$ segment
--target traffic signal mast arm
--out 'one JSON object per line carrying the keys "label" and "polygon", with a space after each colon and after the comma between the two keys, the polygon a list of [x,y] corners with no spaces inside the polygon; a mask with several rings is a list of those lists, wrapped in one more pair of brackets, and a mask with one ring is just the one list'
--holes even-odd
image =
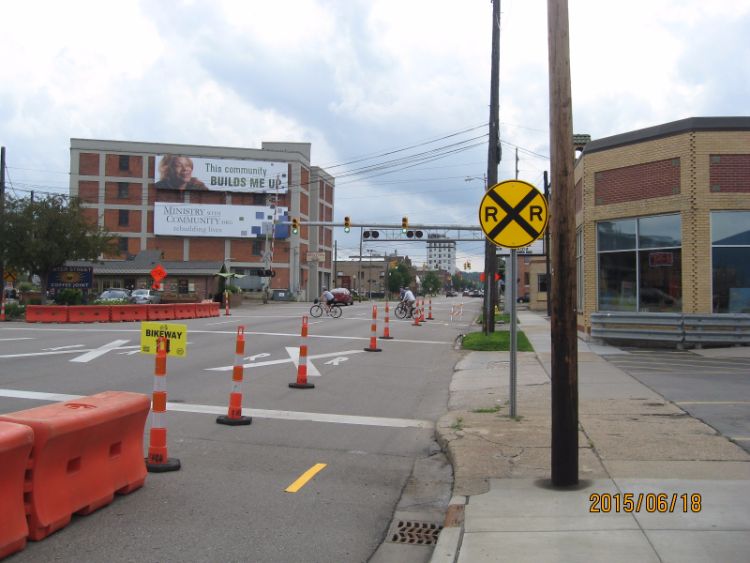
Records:
{"label": "traffic signal mast arm", "polygon": [[[478,231],[482,230],[480,226],[472,225],[456,225],[424,224],[411,224],[407,227],[411,230],[419,229],[424,230],[432,229],[439,230],[453,230]],[[297,224],[303,226],[316,226],[339,227],[344,227],[347,225],[343,222],[319,221],[312,221],[298,220]],[[356,226],[371,229],[395,229],[402,230],[401,224],[375,223],[359,224]],[[279,221],[275,224],[282,225],[293,225],[293,221]]]}

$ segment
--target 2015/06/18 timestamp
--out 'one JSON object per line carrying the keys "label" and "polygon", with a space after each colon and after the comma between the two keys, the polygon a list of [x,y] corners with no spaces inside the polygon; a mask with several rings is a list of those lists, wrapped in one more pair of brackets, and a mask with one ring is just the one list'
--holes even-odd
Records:
{"label": "2015/06/18 timestamp", "polygon": [[680,511],[684,513],[700,513],[702,506],[702,496],[698,493],[685,493],[681,494],[675,493],[617,493],[613,494],[607,493],[592,493],[589,498],[589,513],[595,513],[626,512],[624,513],[640,512],[644,510],[648,513],[671,513]]}

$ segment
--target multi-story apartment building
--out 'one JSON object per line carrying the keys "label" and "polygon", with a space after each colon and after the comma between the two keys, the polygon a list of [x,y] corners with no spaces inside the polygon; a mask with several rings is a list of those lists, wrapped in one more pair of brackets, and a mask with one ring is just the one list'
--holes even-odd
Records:
{"label": "multi-story apartment building", "polygon": [[456,269],[455,261],[456,259],[456,245],[455,241],[448,241],[446,235],[435,233],[429,233],[427,243],[427,258],[426,265],[428,270],[443,270],[448,272],[454,276]]}
{"label": "multi-story apartment building", "polygon": [[[261,149],[253,149],[85,139],[71,139],[70,194],[81,199],[86,213],[117,238],[120,252],[115,256],[103,256],[104,261],[125,260],[145,251],[159,251],[162,260],[182,263],[180,280],[167,278],[167,287],[176,291],[192,286],[206,298],[204,285],[191,282],[190,264],[221,263],[226,272],[240,275],[235,284],[248,289],[259,289],[270,284],[270,289],[283,289],[300,299],[318,295],[322,286],[330,285],[333,242],[333,228],[305,225],[310,221],[332,221],[334,209],[334,178],[321,169],[310,164],[310,143],[263,142]],[[294,235],[289,228],[290,217],[300,218],[300,232]],[[266,277],[267,270],[273,270],[274,277]]]}

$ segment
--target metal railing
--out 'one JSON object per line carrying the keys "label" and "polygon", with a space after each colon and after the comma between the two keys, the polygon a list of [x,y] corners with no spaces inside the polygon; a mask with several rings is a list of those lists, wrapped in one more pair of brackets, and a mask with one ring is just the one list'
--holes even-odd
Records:
{"label": "metal railing", "polygon": [[706,314],[600,312],[591,314],[592,329],[591,338],[606,340],[674,343],[678,349],[693,346],[700,348],[703,344],[720,345],[735,345],[750,344],[750,314]]}

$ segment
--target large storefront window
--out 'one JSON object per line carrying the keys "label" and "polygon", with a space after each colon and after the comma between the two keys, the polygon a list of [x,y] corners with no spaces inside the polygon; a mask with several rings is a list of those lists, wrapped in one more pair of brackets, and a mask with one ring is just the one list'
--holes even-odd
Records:
{"label": "large storefront window", "polygon": [[597,231],[599,299],[598,311],[680,312],[682,307],[681,252],[681,217],[675,214],[597,222]]}
{"label": "large storefront window", "polygon": [[711,212],[712,258],[713,300],[713,312],[718,313],[750,313],[750,211]]}

